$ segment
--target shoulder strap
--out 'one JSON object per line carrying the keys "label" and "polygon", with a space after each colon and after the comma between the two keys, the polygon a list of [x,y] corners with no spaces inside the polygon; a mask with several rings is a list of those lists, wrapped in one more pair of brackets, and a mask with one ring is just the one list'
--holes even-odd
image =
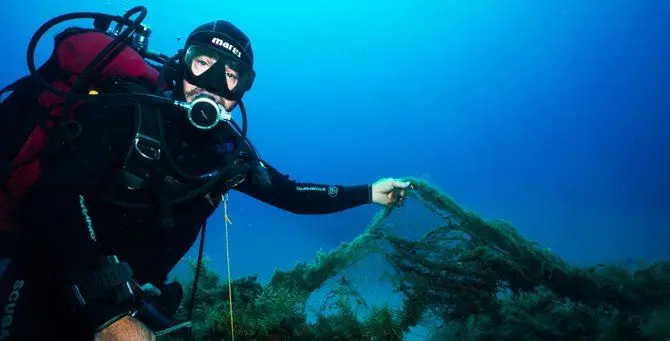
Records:
{"label": "shoulder strap", "polygon": [[[103,194],[103,199],[108,202],[122,207],[145,208],[156,208],[162,225],[168,227],[173,226],[172,211],[172,205],[201,196],[205,196],[210,189],[217,184],[220,176],[196,183],[179,185],[180,189],[176,191],[166,188],[173,185],[166,183],[166,170],[162,169],[165,143],[162,137],[161,130],[163,122],[161,108],[152,105],[137,103],[135,107],[135,133],[123,162],[122,168],[119,175],[119,183],[110,185]],[[141,93],[151,91],[146,87],[134,81],[120,81],[115,84],[128,91]]]}

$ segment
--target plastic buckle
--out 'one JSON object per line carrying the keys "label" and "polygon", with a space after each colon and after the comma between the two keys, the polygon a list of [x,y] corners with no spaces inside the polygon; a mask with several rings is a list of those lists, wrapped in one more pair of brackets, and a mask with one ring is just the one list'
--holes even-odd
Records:
{"label": "plastic buckle", "polygon": [[113,289],[114,296],[117,303],[118,303],[130,300],[135,300],[138,296],[138,292],[132,287],[130,282],[128,281],[120,286]]}
{"label": "plastic buckle", "polygon": [[150,161],[155,161],[160,159],[161,149],[161,145],[159,141],[148,136],[141,134],[137,134],[134,141],[134,148],[141,156]]}
{"label": "plastic buckle", "polygon": [[[138,293],[142,291],[135,288],[134,283],[129,280],[122,284],[113,288],[113,295],[117,303],[123,302],[124,301],[136,299],[138,297]],[[111,255],[106,257],[105,258],[105,263],[110,264],[119,264],[120,262],[116,255]]]}
{"label": "plastic buckle", "polygon": [[76,284],[71,286],[71,288],[69,298],[71,305],[74,309],[75,310],[77,310],[86,305],[87,301],[84,298],[78,285],[77,286]]}

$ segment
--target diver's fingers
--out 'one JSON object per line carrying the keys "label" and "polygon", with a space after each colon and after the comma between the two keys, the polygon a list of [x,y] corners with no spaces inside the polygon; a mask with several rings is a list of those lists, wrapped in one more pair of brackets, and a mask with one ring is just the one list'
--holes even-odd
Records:
{"label": "diver's fingers", "polygon": [[161,295],[161,291],[151,283],[147,283],[143,285],[142,284],[141,289],[142,291],[149,296],[159,296]]}

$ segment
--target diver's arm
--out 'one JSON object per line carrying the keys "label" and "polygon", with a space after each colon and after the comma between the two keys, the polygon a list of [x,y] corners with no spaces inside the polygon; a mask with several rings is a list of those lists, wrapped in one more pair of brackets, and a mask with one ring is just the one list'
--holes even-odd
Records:
{"label": "diver's arm", "polygon": [[106,328],[95,334],[94,341],[140,340],[155,341],[156,337],[154,333],[140,321],[130,316],[126,316],[112,324]]}
{"label": "diver's arm", "polygon": [[371,185],[361,185],[349,186],[305,183],[294,181],[271,166],[264,163],[268,173],[270,184],[263,184],[247,179],[236,188],[239,191],[278,208],[297,214],[325,214],[337,212],[371,203]]}
{"label": "diver's arm", "polygon": [[100,249],[95,239],[95,220],[86,215],[85,202],[78,192],[43,186],[36,186],[21,204],[19,214],[20,224],[31,232],[31,245],[43,256],[34,259],[42,277],[53,282],[56,290],[61,290],[66,297],[74,297],[74,284],[80,289],[86,304],[72,306],[89,325],[92,331],[98,332],[106,329],[130,314],[134,311],[135,303],[131,300],[124,300],[117,303],[114,294],[114,287],[99,287],[99,298],[88,294],[85,283],[93,283],[88,276],[98,271],[103,271],[100,261],[106,254]]}

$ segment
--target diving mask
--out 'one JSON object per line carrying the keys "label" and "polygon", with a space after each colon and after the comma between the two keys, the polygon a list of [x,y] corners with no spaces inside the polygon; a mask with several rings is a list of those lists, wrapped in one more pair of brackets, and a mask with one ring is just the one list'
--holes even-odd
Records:
{"label": "diving mask", "polygon": [[[230,45],[226,45],[228,42],[221,42],[224,46],[213,47],[212,44],[208,45],[197,43],[190,45],[184,53],[184,62],[185,68],[184,79],[188,82],[198,87],[232,101],[239,101],[244,94],[251,88],[255,77],[254,71],[250,67],[236,57],[235,52],[239,53],[238,49]],[[230,47],[229,51],[225,46]]]}

